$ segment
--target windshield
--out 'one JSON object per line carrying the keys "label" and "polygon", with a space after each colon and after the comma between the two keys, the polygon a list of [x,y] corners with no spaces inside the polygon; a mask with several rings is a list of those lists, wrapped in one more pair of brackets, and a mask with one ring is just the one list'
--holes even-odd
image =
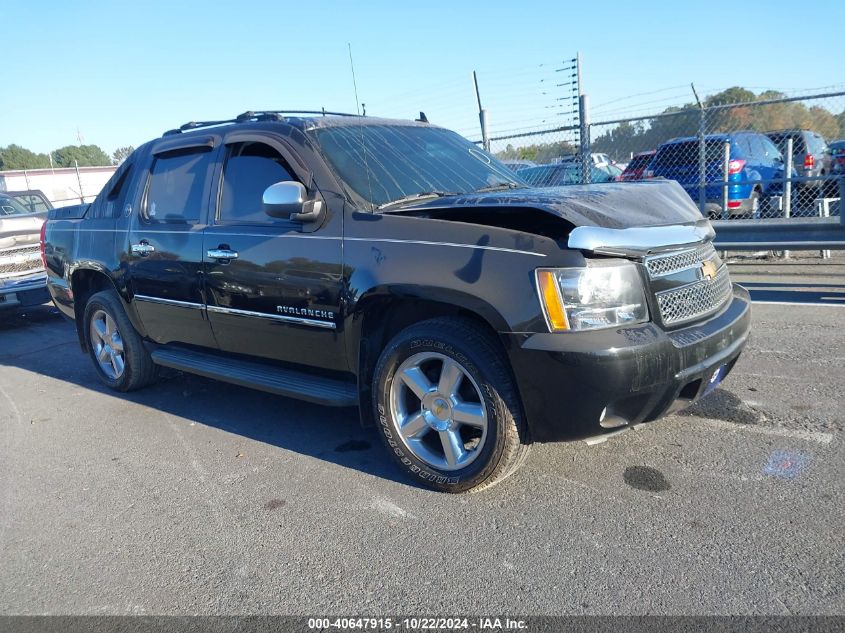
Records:
{"label": "windshield", "polygon": [[492,188],[508,188],[526,186],[524,182],[503,164],[454,132],[437,127],[380,124],[319,128],[312,132],[328,161],[339,177],[365,203],[379,207],[414,196],[464,194]]}
{"label": "windshield", "polygon": [[0,195],[0,217],[4,216],[28,214],[32,212],[19,202],[13,198],[4,195]]}

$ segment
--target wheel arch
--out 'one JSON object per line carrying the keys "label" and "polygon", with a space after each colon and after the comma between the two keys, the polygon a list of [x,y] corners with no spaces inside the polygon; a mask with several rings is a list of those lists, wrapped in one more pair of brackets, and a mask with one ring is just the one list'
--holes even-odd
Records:
{"label": "wheel arch", "polygon": [[372,289],[359,299],[348,321],[347,338],[351,343],[348,349],[351,368],[355,371],[359,387],[361,416],[362,423],[366,426],[372,425],[372,380],[375,367],[382,350],[397,333],[411,325],[437,317],[451,316],[460,317],[473,321],[486,330],[501,344],[498,333],[509,330],[506,320],[494,307],[477,297],[453,290],[416,286],[412,287],[392,286]]}
{"label": "wheel arch", "polygon": [[137,329],[139,325],[132,310],[128,310],[128,303],[112,276],[105,269],[95,266],[85,266],[74,269],[70,276],[70,288],[73,294],[74,304],[74,319],[78,337],[81,347],[85,350],[84,315],[86,306],[90,297],[99,292],[113,289],[118,296],[131,322]]}

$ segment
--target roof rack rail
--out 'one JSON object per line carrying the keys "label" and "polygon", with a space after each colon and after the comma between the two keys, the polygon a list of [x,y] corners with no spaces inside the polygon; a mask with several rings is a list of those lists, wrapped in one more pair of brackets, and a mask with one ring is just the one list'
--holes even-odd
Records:
{"label": "roof rack rail", "polygon": [[281,110],[259,111],[247,111],[238,115],[235,119],[196,122],[192,121],[184,124],[177,128],[166,131],[163,136],[168,136],[178,134],[187,131],[207,127],[235,123],[241,123],[255,121],[285,121],[285,115],[306,115],[337,116],[356,117],[360,114],[329,111],[322,109],[320,110]]}
{"label": "roof rack rail", "polygon": [[332,111],[328,111],[323,108],[319,110],[276,110],[249,112],[244,113],[238,117],[239,119],[249,114],[254,117],[261,116],[277,115],[283,117],[286,115],[299,115],[303,114],[308,115],[335,116],[357,117],[363,115],[352,113],[340,112]]}
{"label": "roof rack rail", "polygon": [[187,131],[200,128],[237,122],[234,118],[229,120],[203,121],[199,122],[193,121],[184,124],[177,128],[166,131],[162,136],[168,136],[178,134]]}

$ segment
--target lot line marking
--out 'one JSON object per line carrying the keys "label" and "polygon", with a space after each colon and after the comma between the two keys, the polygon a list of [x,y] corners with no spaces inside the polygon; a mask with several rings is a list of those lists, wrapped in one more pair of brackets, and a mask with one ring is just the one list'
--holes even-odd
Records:
{"label": "lot line marking", "polygon": [[726,430],[733,431],[742,430],[763,435],[775,436],[814,442],[827,445],[831,443],[833,439],[833,434],[829,433],[809,431],[793,429],[787,429],[776,427],[763,427],[755,425],[747,425],[709,418],[701,418],[701,420],[710,426]]}

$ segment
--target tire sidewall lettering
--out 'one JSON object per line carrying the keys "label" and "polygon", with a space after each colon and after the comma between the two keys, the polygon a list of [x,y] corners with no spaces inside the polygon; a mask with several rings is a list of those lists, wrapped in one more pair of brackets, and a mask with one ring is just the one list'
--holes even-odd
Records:
{"label": "tire sidewall lettering", "polygon": [[[376,389],[376,408],[379,425],[388,446],[396,456],[402,466],[412,475],[425,481],[441,485],[452,485],[460,483],[466,478],[462,475],[447,475],[431,470],[412,455],[407,454],[401,441],[396,436],[393,423],[388,419],[387,401],[389,397],[389,386],[395,375],[395,368],[406,358],[423,350],[437,352],[456,360],[470,372],[478,383],[488,401],[484,403],[487,408],[493,434],[489,439],[494,445],[497,440],[497,414],[494,407],[489,406],[489,401],[493,401],[495,397],[491,392],[491,388],[475,364],[464,354],[457,350],[449,343],[426,337],[414,337],[404,344],[400,344],[392,350],[390,357],[390,367],[381,383]],[[473,476],[477,473],[477,469],[472,469]],[[483,470],[486,466],[486,462],[481,464]]]}

